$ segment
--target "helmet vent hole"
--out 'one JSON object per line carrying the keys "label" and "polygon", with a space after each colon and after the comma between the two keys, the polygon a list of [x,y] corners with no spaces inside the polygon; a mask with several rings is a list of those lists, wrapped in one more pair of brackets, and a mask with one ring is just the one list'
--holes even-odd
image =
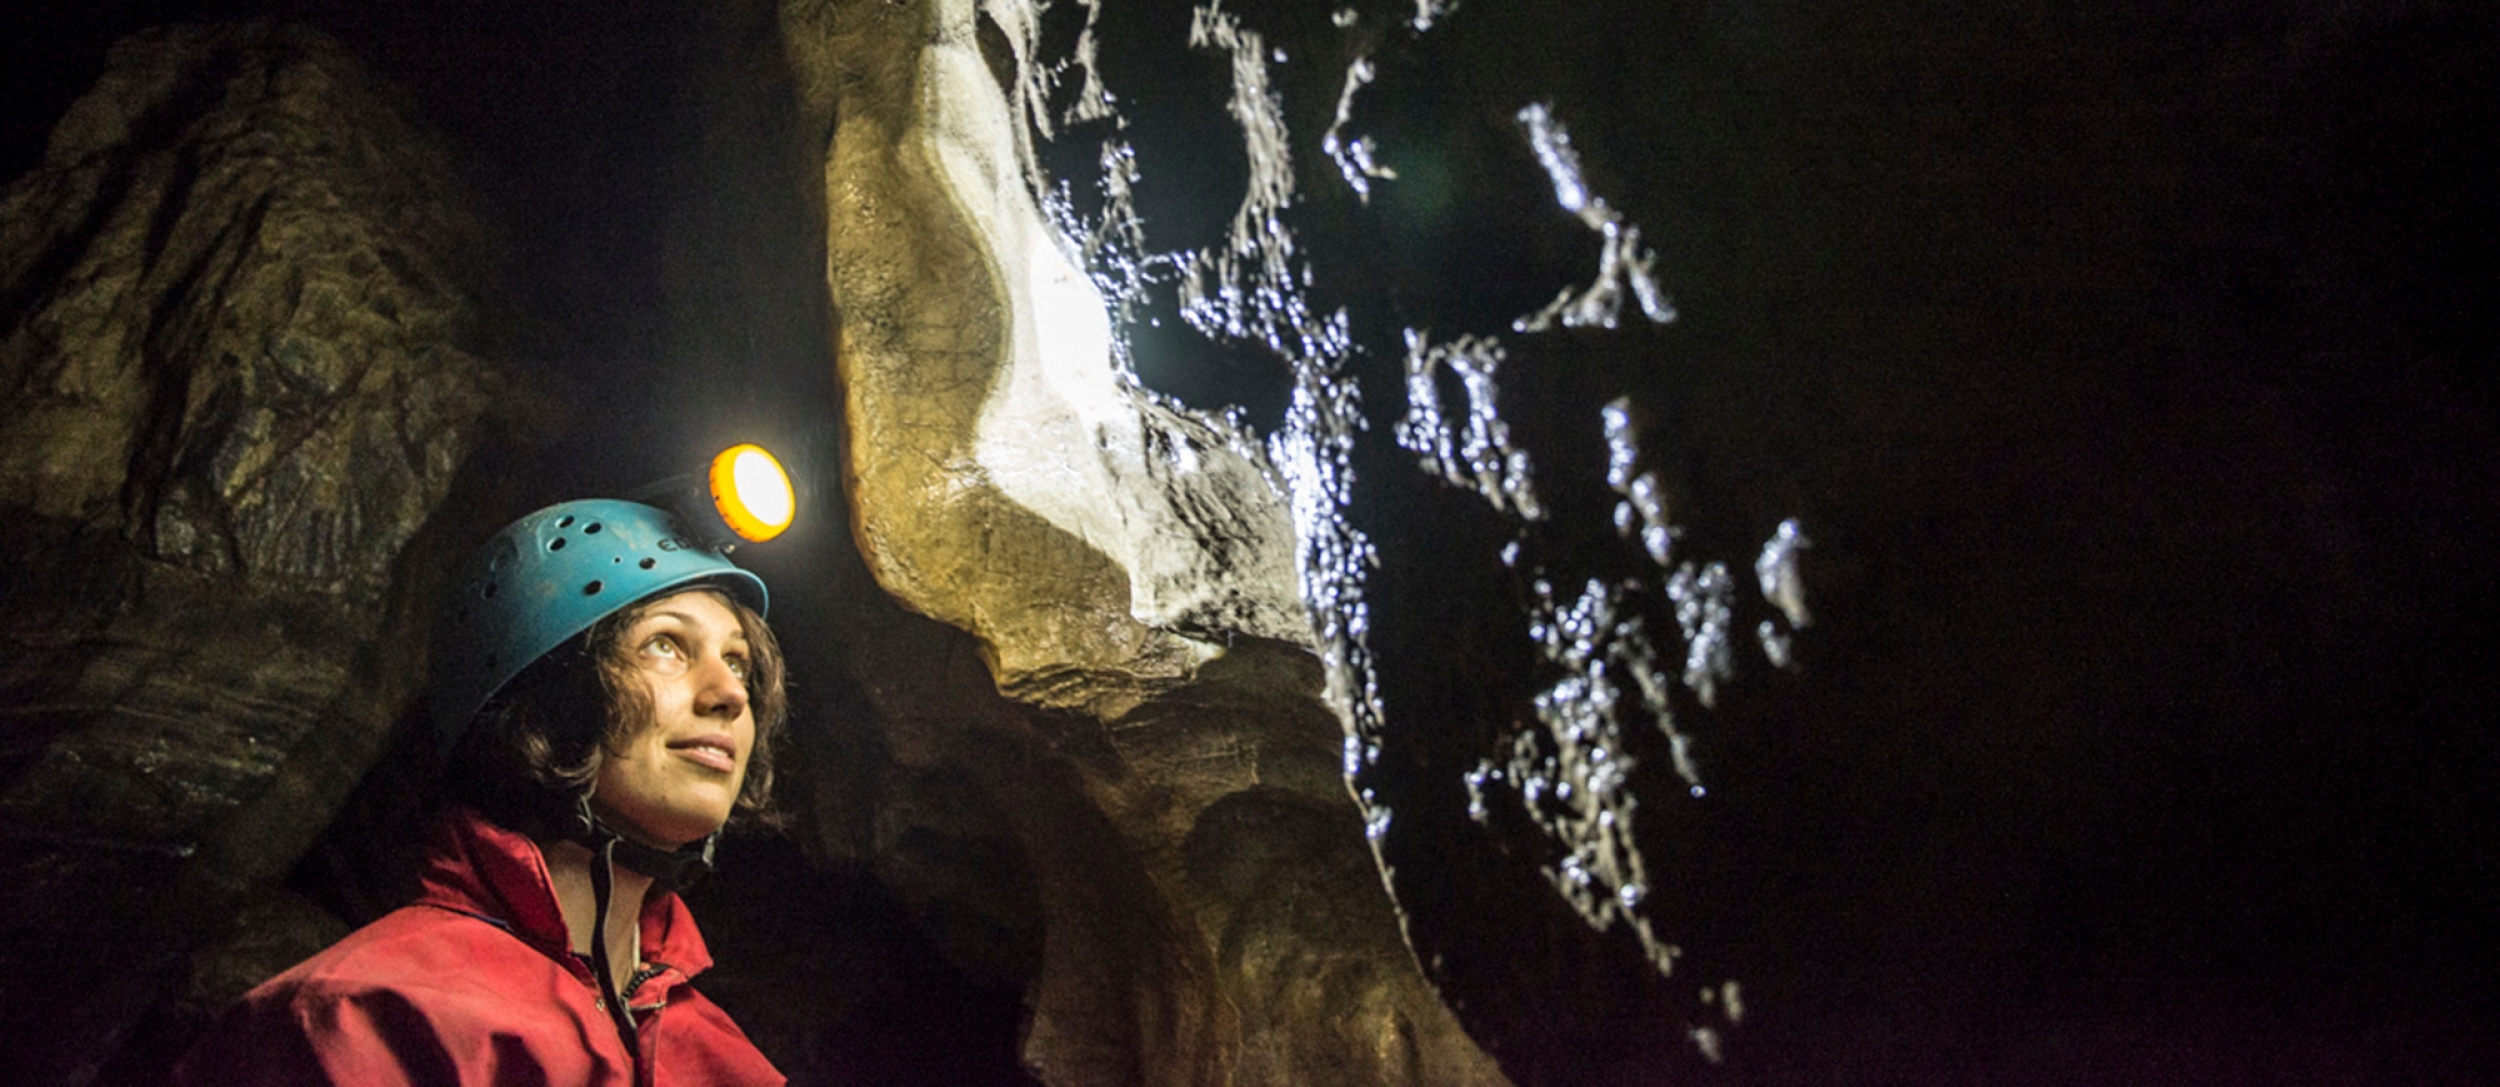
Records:
{"label": "helmet vent hole", "polygon": [[656,564],[656,558],[644,557],[638,564],[641,569],[648,570],[654,568]]}
{"label": "helmet vent hole", "polygon": [[585,585],[583,589],[584,595],[598,595],[603,589],[603,582],[598,580],[592,580]]}
{"label": "helmet vent hole", "polygon": [[561,528],[569,527],[574,524],[576,519],[572,516],[568,515],[558,519],[556,523],[556,527]]}
{"label": "helmet vent hole", "polygon": [[586,534],[596,534],[602,531],[603,526],[602,523],[593,522],[585,526],[583,530]]}
{"label": "helmet vent hole", "polygon": [[549,542],[547,546],[549,551],[560,551],[566,546],[567,540],[563,537],[559,537]]}
{"label": "helmet vent hole", "polygon": [[498,589],[498,583],[490,581],[484,584],[481,594],[484,598],[491,599],[495,597]]}

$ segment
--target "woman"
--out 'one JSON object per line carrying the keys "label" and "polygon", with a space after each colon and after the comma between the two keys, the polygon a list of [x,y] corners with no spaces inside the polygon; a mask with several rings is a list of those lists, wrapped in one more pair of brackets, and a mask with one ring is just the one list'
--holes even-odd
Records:
{"label": "woman", "polygon": [[250,992],[185,1059],[175,1078],[186,1084],[782,1084],[782,1077],[723,1013],[686,983],[711,963],[700,934],[673,890],[708,869],[715,837],[734,813],[757,818],[768,811],[771,743],[784,714],[780,652],[762,617],[768,598],[761,580],[685,537],[660,509],[594,499],[555,505],[507,526],[471,559],[436,628],[431,695],[438,738],[451,756],[445,790],[452,799],[429,847],[421,897]]}

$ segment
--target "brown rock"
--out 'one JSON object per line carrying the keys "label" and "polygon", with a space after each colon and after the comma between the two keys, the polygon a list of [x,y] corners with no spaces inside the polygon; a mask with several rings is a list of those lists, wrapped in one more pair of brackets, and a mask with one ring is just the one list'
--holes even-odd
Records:
{"label": "brown rock", "polygon": [[[974,971],[1033,970],[1023,1062],[1047,1083],[1501,1083],[1503,1077],[1442,1007],[1412,960],[1336,764],[1343,729],[1326,702],[1295,575],[1292,532],[1280,486],[1247,435],[1139,395],[1113,365],[1101,299],[1055,245],[1027,186],[1007,102],[975,42],[975,5],[965,1],[785,4],[780,17],[803,115],[833,132],[823,176],[855,533],[866,566],[903,605],[969,633],[986,671],[970,667],[958,634],[887,616],[850,651],[889,763],[871,785],[879,796],[870,860],[958,961]],[[965,854],[1021,858],[980,873],[945,863]],[[1029,906],[995,880],[1002,869],[1031,884]],[[990,683],[1025,706],[982,697]]]}
{"label": "brown rock", "polygon": [[443,155],[340,49],[306,30],[230,29],[160,31],[124,42],[102,82],[58,126],[43,164],[0,197],[0,298],[6,298],[5,379],[16,408],[0,421],[0,494],[23,497],[34,514],[87,525],[117,521],[150,557],[211,573],[235,572],[282,588],[375,595],[388,580],[389,565],[448,484],[468,421],[484,406],[478,364],[455,346],[476,316],[464,289],[485,240],[454,189]]}
{"label": "brown rock", "polygon": [[103,81],[63,119],[40,166],[0,194],[0,506],[21,529],[8,540],[0,708],[10,722],[0,768],[0,901],[12,929],[0,962],[0,1021],[24,1082],[86,1082],[242,892],[284,872],[384,746],[421,673],[407,607],[429,563],[403,563],[478,438],[493,388],[486,367],[464,347],[475,335],[486,238],[439,145],[413,124],[404,105],[331,40],[307,30],[254,25],[148,31],[116,46]]}
{"label": "brown rock", "polygon": [[[837,6],[824,16],[828,37],[798,40],[802,72],[851,61],[832,103],[835,138],[825,165],[830,237],[829,280],[842,319],[839,357],[852,435],[849,480],[862,553],[881,582],[908,606],[976,634],[1004,692],[1042,704],[1114,713],[1143,695],[1185,679],[1233,633],[1307,643],[1293,563],[1291,520],[1261,452],[1228,424],[1154,403],[1116,374],[1104,301],[1060,247],[1026,186],[1007,104],[974,42],[972,5]],[[786,16],[797,35],[812,34],[804,8]],[[935,33],[925,48],[902,44]]]}

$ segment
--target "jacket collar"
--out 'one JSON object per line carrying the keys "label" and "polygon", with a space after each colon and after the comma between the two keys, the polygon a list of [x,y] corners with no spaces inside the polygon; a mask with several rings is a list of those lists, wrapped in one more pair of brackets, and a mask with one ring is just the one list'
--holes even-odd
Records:
{"label": "jacket collar", "polygon": [[[455,806],[436,824],[429,847],[419,902],[475,915],[498,923],[542,953],[562,963],[571,963],[570,940],[542,851],[531,838],[491,822],[471,809]],[[689,979],[713,964],[704,940],[678,895],[655,887],[646,897],[639,920],[643,960],[672,968]]]}

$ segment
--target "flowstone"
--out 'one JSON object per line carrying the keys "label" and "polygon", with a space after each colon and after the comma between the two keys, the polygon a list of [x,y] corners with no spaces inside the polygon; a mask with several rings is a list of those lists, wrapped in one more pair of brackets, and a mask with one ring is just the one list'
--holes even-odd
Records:
{"label": "flowstone", "polygon": [[[924,673],[949,638],[929,631],[861,647],[857,662],[894,764],[878,835],[881,872],[934,917],[981,896],[975,880],[912,879],[912,825],[928,812],[997,811],[984,829],[937,828],[1010,844],[1030,878],[1040,932],[1022,1060],[1047,1083],[1504,1083],[1440,1003],[1406,949],[1337,766],[1343,728],[1328,705],[1296,574],[1294,530],[1280,482],[1255,441],[1230,422],[1177,409],[1140,390],[1117,361],[1106,305],[1054,232],[1031,190],[1016,114],[992,66],[1032,60],[982,54],[981,19],[992,18],[1014,43],[1024,8],[956,0],[898,3],[832,2],[784,5],[779,15],[803,109],[833,134],[824,162],[828,287],[837,312],[854,536],[870,572],[903,605],[969,634],[1005,702],[959,713],[888,676]],[[980,802],[912,805],[909,796],[940,781]],[[979,939],[961,939],[957,961],[982,962]]]}

